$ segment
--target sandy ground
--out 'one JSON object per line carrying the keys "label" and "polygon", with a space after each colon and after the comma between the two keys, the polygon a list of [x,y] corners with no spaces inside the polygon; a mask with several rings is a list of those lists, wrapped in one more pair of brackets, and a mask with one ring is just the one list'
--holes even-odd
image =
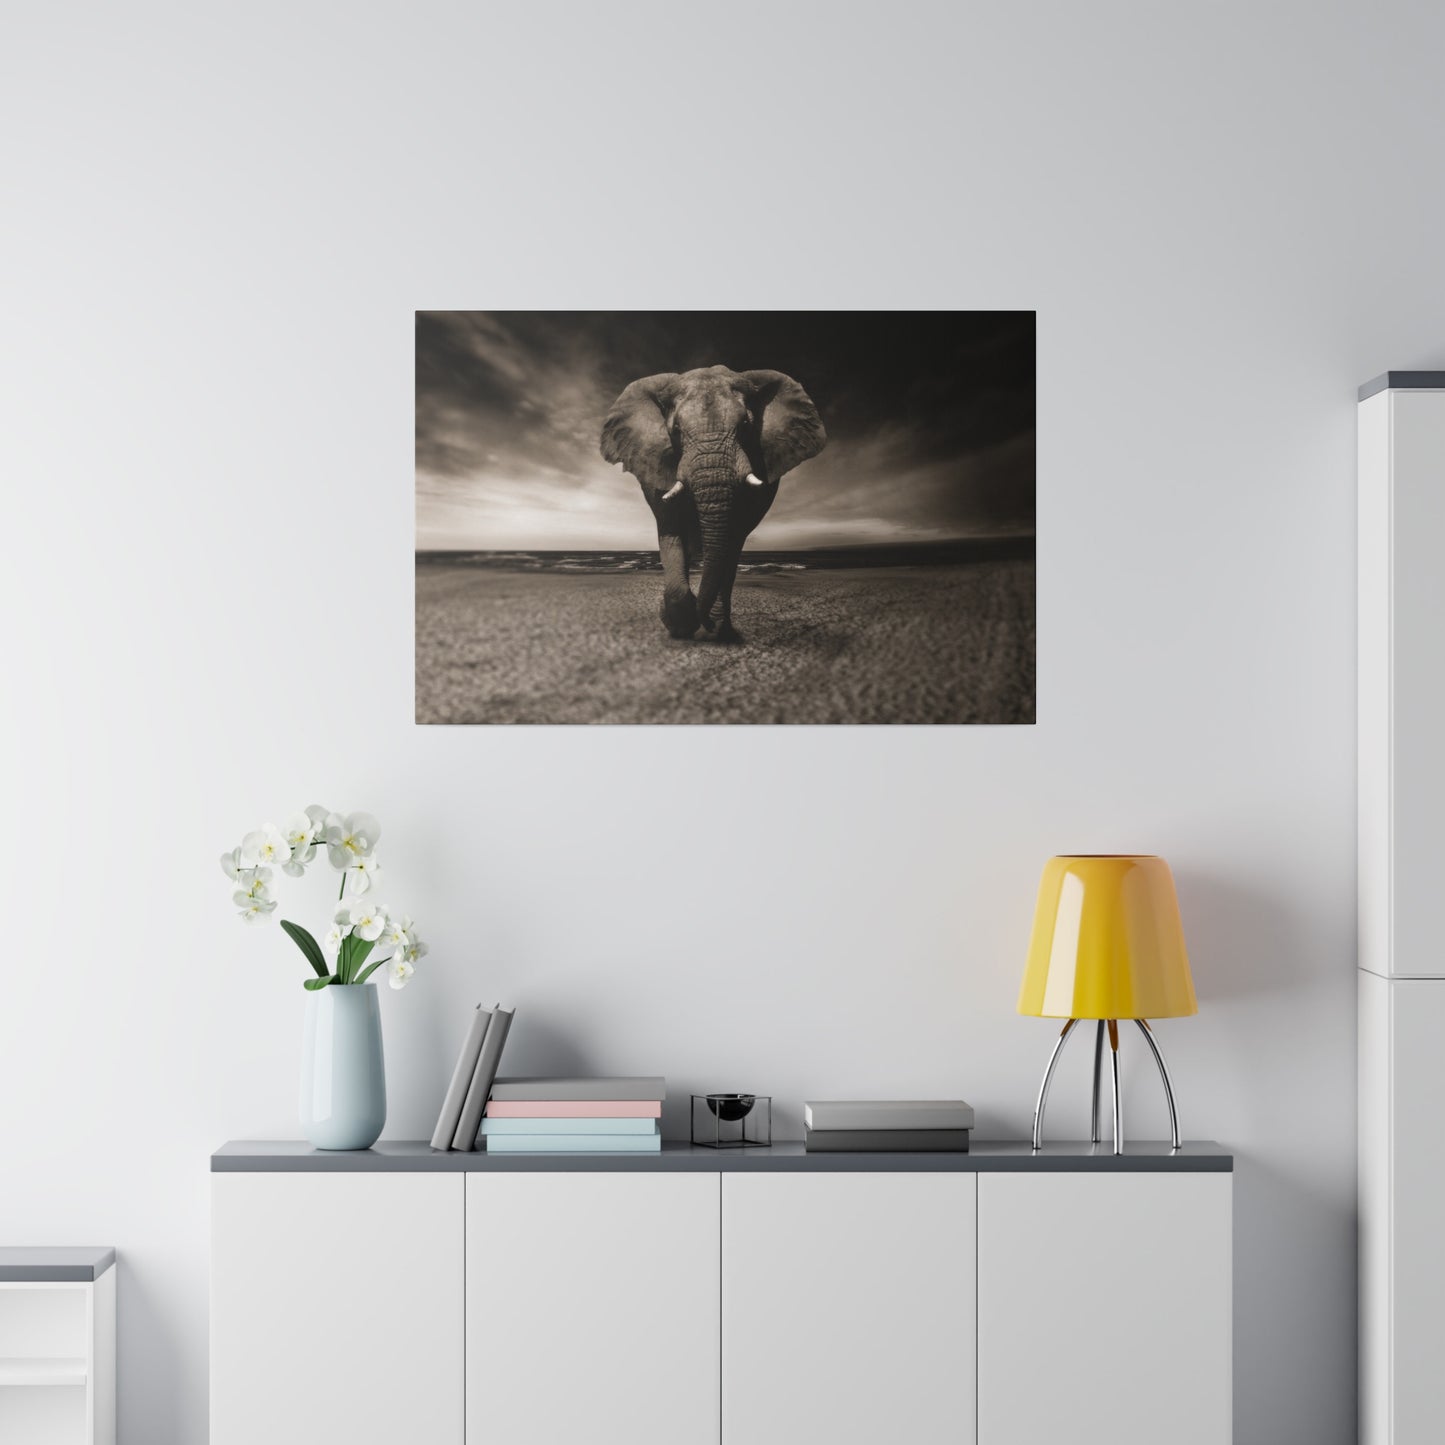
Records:
{"label": "sandy ground", "polygon": [[813,571],[739,578],[734,592],[733,619],[744,640],[737,644],[671,640],[659,622],[660,575],[587,575],[510,573],[418,560],[416,602],[416,720],[420,723],[1033,723],[1035,715],[1034,565],[1030,562],[987,562],[974,565]]}

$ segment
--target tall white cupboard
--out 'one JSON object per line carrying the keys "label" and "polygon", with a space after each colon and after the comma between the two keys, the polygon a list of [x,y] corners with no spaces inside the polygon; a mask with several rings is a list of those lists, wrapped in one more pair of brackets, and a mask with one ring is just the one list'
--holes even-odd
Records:
{"label": "tall white cupboard", "polygon": [[1445,1093],[1445,721],[1445,373],[1392,372],[1361,388],[1358,412],[1358,756],[1360,1436],[1363,1445],[1431,1445],[1445,1437],[1445,1338],[1445,1133],[1439,1124]]}

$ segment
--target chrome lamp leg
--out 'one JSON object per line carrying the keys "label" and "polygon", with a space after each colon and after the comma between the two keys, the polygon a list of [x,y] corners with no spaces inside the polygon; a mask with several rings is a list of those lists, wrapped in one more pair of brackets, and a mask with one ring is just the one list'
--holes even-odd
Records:
{"label": "chrome lamp leg", "polygon": [[1091,1121],[1091,1142],[1096,1144],[1101,1142],[1100,1110],[1102,1057],[1105,1024],[1103,1020],[1098,1020],[1096,1027],[1096,1035],[1094,1049]]}
{"label": "chrome lamp leg", "polygon": [[1037,1152],[1042,1146],[1042,1124],[1047,1097],[1052,1076],[1064,1045],[1078,1022],[1076,1018],[1071,1018],[1066,1023],[1060,1033],[1049,1059],[1039,1091],[1033,1122],[1032,1149]]}
{"label": "chrome lamp leg", "polygon": [[1117,1155],[1124,1153],[1123,1140],[1123,1125],[1122,1098],[1120,1086],[1117,1021],[1111,1018],[1107,1023],[1111,1053],[1112,1099],[1113,1107],[1113,1152]]}
{"label": "chrome lamp leg", "polygon": [[1181,1139],[1174,1095],[1171,1082],[1164,1059],[1147,1021],[1140,1019],[1136,1020],[1152,1053],[1160,1073],[1167,1102],[1170,1120],[1172,1149],[1177,1150],[1181,1149]]}

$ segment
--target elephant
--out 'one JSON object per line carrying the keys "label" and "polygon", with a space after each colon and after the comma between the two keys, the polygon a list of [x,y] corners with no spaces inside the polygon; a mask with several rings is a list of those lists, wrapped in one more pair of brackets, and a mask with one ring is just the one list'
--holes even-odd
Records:
{"label": "elephant", "polygon": [[[601,429],[601,454],[636,478],[655,517],[664,584],[660,615],[667,632],[675,639],[693,638],[699,626],[722,642],[741,641],[731,622],[731,596],[744,542],[769,511],[783,475],[822,450],[827,439],[821,416],[802,386],[790,376],[774,370],[736,371],[716,365],[680,373],[662,373],[634,381],[619,394]],[[691,568],[701,566],[696,598],[691,589]]]}

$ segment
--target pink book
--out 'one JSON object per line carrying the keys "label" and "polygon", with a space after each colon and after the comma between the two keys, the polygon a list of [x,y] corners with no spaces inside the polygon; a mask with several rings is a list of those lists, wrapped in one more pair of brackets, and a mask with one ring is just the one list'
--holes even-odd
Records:
{"label": "pink book", "polygon": [[661,1118],[661,1102],[632,1100],[610,1101],[587,1100],[582,1101],[527,1100],[523,1101],[492,1101],[487,1103],[485,1115],[492,1118],[556,1118],[577,1117]]}

